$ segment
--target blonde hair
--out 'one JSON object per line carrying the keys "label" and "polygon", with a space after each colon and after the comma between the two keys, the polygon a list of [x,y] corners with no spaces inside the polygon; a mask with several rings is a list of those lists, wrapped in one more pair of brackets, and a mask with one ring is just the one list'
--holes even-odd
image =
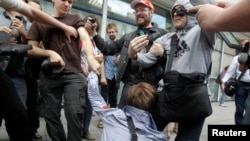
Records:
{"label": "blonde hair", "polygon": [[156,88],[148,83],[144,82],[140,82],[142,83],[139,83],[130,87],[127,94],[127,105],[133,106],[135,107],[149,112],[152,113],[155,111],[157,104],[158,96]]}

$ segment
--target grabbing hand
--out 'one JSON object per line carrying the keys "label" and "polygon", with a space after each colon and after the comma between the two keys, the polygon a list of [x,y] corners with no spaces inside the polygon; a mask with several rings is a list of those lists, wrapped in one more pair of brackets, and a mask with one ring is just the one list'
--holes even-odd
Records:
{"label": "grabbing hand", "polygon": [[3,31],[7,33],[11,36],[13,36],[12,28],[11,30],[9,27],[5,26],[0,26],[0,31]]}
{"label": "grabbing hand", "polygon": [[99,75],[100,73],[100,66],[101,66],[99,62],[93,57],[88,57],[87,59],[90,71],[92,70],[94,72]]}
{"label": "grabbing hand", "polygon": [[65,66],[65,62],[64,61],[60,55],[54,51],[50,50],[48,50],[49,55],[49,59],[52,65],[63,66]]}
{"label": "grabbing hand", "polygon": [[93,36],[97,34],[96,32],[97,24],[96,22],[93,23],[90,21],[91,17],[88,17],[88,19],[84,25],[84,27],[87,31],[90,36]]}
{"label": "grabbing hand", "polygon": [[75,28],[71,26],[66,26],[66,27],[64,31],[65,34],[69,42],[71,42],[71,36],[74,36],[72,37],[77,38],[78,34]]}
{"label": "grabbing hand", "polygon": [[162,56],[164,52],[164,49],[161,44],[157,43],[154,42],[149,51],[150,53],[157,57]]}
{"label": "grabbing hand", "polygon": [[145,48],[149,41],[147,37],[147,35],[143,35],[141,36],[135,37],[134,39],[130,41],[129,47],[128,50],[128,54],[130,58],[134,58],[134,56],[144,48]]}

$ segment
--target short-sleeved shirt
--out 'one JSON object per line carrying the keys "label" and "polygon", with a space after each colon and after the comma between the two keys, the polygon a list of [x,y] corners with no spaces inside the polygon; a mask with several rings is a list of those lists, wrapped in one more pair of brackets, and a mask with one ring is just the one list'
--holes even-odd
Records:
{"label": "short-sleeved shirt", "polygon": [[[29,40],[33,40],[38,42],[42,41],[44,45],[45,49],[53,50],[63,57],[62,58],[65,62],[65,68],[62,73],[82,72],[81,66],[81,62],[80,53],[81,51],[79,43],[79,37],[77,38],[72,37],[71,39],[71,43],[69,43],[69,42],[65,35],[63,30],[56,28],[34,21],[29,31],[27,39]],[[75,14],[68,14],[63,17],[57,18],[56,19],[58,20],[77,29],[84,26],[84,23],[82,19],[79,15]]]}
{"label": "short-sleeved shirt", "polygon": [[5,9],[10,9],[18,11],[22,9],[23,7],[23,2],[20,0],[0,0],[0,7],[3,7]]}

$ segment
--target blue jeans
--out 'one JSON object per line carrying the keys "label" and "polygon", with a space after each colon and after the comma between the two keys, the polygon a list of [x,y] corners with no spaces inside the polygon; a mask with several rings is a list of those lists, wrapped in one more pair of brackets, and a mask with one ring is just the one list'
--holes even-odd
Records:
{"label": "blue jeans", "polygon": [[24,107],[26,107],[27,93],[27,89],[25,79],[24,77],[14,76],[10,76],[11,79],[16,89],[18,95],[23,104]]}
{"label": "blue jeans", "polygon": [[[82,123],[82,119],[84,111],[85,101],[85,96],[84,92],[86,91],[87,85],[86,79],[83,73],[69,73],[65,74],[60,74],[51,78],[52,77],[47,77],[43,74],[40,75],[39,86],[40,92],[42,97],[41,102],[41,107],[42,113],[46,122],[46,127],[50,138],[54,141],[64,141],[68,140],[73,141],[80,141],[81,139]],[[67,138],[66,140],[66,135],[60,118],[62,97],[64,98],[64,107],[65,115],[67,122],[67,127],[68,131]]]}
{"label": "blue jeans", "polygon": [[221,85],[220,84],[221,95],[219,103],[220,105],[224,104],[226,97],[226,95],[222,89]]}
{"label": "blue jeans", "polygon": [[249,93],[245,103],[245,114],[243,120],[243,124],[246,125],[250,125],[250,98]]}
{"label": "blue jeans", "polygon": [[248,94],[249,90],[249,86],[246,85],[239,82],[237,89],[237,91],[235,97],[235,104],[236,108],[235,115],[235,124],[237,125],[241,125],[243,121],[243,116],[245,108],[245,104]]}

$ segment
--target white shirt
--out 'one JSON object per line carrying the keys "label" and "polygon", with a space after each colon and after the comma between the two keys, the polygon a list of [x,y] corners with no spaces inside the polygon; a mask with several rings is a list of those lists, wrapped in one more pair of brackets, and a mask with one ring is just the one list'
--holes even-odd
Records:
{"label": "white shirt", "polygon": [[[241,71],[239,71],[239,69],[238,56],[235,56],[232,61],[227,71],[222,79],[222,83],[223,81],[224,83],[232,77],[234,77],[235,76],[235,72],[236,72],[236,76],[238,76],[235,78],[238,78],[241,73]],[[250,82],[249,68],[242,77],[240,81],[249,82]]]}
{"label": "white shirt", "polygon": [[21,0],[0,0],[0,7],[4,7],[3,8],[8,10],[9,9],[17,11],[19,11],[25,6],[23,4],[25,3]]}

